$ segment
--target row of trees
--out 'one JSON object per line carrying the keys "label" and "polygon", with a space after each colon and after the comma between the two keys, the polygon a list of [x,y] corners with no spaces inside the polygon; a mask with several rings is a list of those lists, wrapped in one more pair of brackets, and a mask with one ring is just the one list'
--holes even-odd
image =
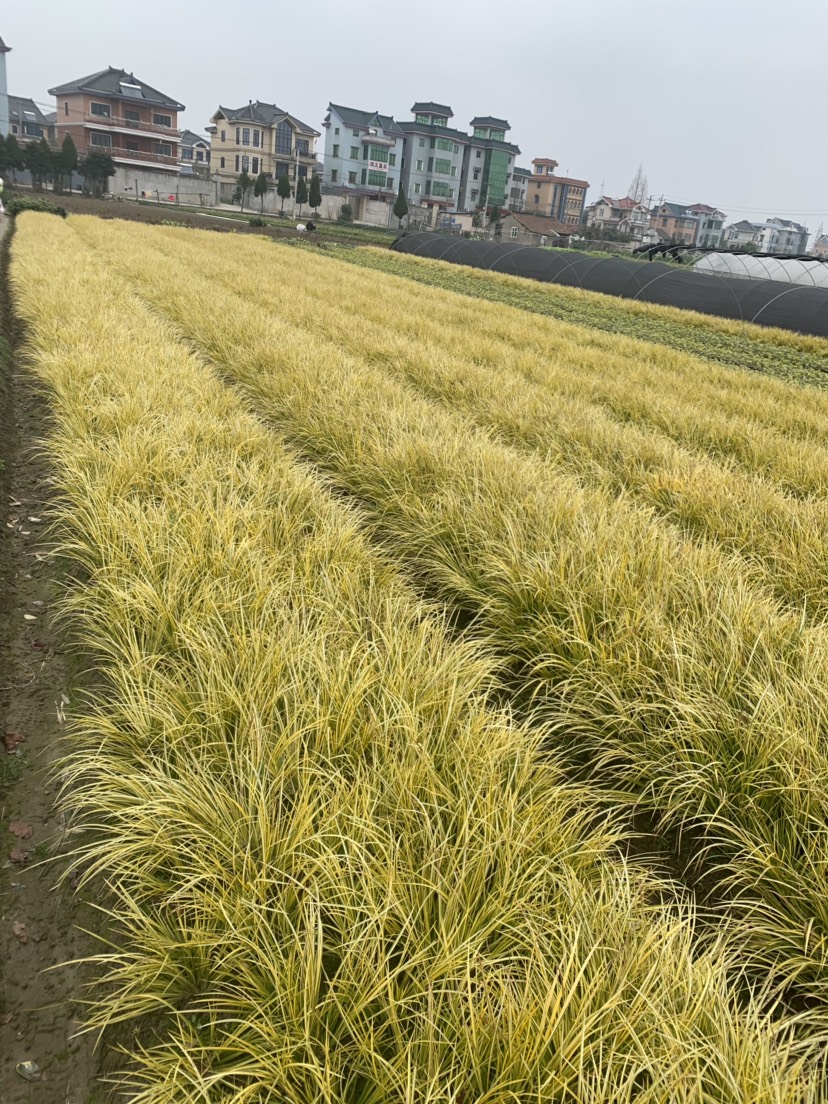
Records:
{"label": "row of trees", "polygon": [[[254,179],[244,170],[238,177],[234,199],[243,211],[246,198],[252,188],[254,196],[261,199],[261,211],[263,212],[264,199],[269,187],[269,179],[263,171]],[[301,218],[301,209],[306,203],[315,212],[322,204],[321,179],[317,174],[312,174],[309,187],[304,177],[299,177],[296,185],[295,198]],[[281,200],[280,212],[283,213],[285,199],[289,198],[293,192],[288,175],[284,174],[278,177],[276,184],[276,192]],[[393,210],[402,227],[402,220],[408,212],[408,204],[401,182]]]}
{"label": "row of trees", "polygon": [[84,179],[88,190],[98,198],[104,193],[108,179],[115,174],[115,167],[111,157],[102,150],[90,150],[85,157],[79,160],[76,147],[71,136],[66,134],[60,149],[54,149],[44,137],[37,141],[21,144],[13,133],[6,136],[0,135],[0,176],[4,176],[10,172],[14,178],[16,171],[29,170],[32,180],[32,186],[35,191],[42,191],[46,181],[51,180],[55,193],[71,192],[73,177],[76,172]]}

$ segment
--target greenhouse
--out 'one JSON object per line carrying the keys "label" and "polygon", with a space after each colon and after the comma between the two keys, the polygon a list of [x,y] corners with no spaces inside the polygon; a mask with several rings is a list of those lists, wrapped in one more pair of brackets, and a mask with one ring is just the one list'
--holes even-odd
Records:
{"label": "greenhouse", "polygon": [[669,264],[602,257],[509,244],[449,237],[431,232],[400,235],[391,248],[399,252],[632,299],[819,336],[828,337],[828,287],[807,286],[789,279],[772,279],[699,270],[699,266],[683,269]]}
{"label": "greenhouse", "polygon": [[722,252],[709,252],[702,255],[693,265],[695,271],[722,275],[730,277],[777,281],[813,287],[828,288],[828,264],[817,259],[766,256],[744,253]]}

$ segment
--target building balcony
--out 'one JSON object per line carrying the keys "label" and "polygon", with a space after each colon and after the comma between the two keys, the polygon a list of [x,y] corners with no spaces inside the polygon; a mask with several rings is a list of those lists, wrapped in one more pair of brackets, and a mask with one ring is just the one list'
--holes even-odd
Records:
{"label": "building balcony", "polygon": [[102,152],[109,155],[115,163],[122,161],[132,164],[142,164],[162,168],[171,168],[177,172],[179,168],[179,160],[177,154],[161,155],[150,151],[140,150],[134,150],[113,146],[102,146],[90,144],[83,148],[78,150],[79,155],[83,156],[92,151]]}
{"label": "building balcony", "polygon": [[150,133],[164,136],[167,140],[178,142],[180,138],[180,131],[176,128],[170,128],[138,120],[129,120],[119,117],[111,117],[94,114],[85,114],[83,124],[101,128],[106,130],[140,134]]}

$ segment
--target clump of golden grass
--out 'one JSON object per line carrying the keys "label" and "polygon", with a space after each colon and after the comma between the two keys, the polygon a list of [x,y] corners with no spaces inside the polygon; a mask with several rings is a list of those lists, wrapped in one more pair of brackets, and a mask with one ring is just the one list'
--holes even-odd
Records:
{"label": "clump of golden grass", "polygon": [[616,834],[587,788],[563,785],[554,763],[540,755],[539,735],[516,724],[489,700],[493,663],[479,648],[449,643],[436,611],[415,601],[390,567],[366,547],[353,517],[292,462],[270,435],[78,241],[70,227],[23,216],[14,243],[13,282],[33,365],[49,389],[57,419],[51,449],[62,500],[63,549],[86,574],[66,598],[67,611],[100,664],[107,687],[74,730],[65,766],[65,798],[78,817],[80,868],[109,886],[111,951],[100,956],[105,990],[89,1012],[93,1027],[152,1013],[152,1030],[124,1082],[136,1099],[153,1102],[282,1100],[291,1102],[664,1101],[798,1102],[815,1098],[804,1059],[791,1057],[787,1033],[730,986],[733,955],[721,938],[694,948],[692,913],[686,906],[656,904],[657,883],[616,858]]}
{"label": "clump of golden grass", "polygon": [[738,563],[712,547],[689,544],[644,511],[601,490],[585,488],[552,463],[514,452],[413,393],[367,359],[353,357],[252,302],[239,276],[239,293],[229,291],[229,276],[217,310],[214,282],[151,247],[154,233],[127,227],[115,234],[83,222],[80,231],[116,263],[124,242],[133,243],[122,267],[147,299],[174,320],[188,338],[238,379],[255,404],[369,510],[376,532],[405,560],[432,592],[479,616],[515,668],[530,672],[547,718],[555,721],[572,754],[614,781],[620,779],[673,824],[701,823],[728,863],[719,875],[748,890],[751,902],[744,934],[776,978],[807,993],[817,1007],[812,1019],[822,1022],[828,992],[828,759],[824,745],[828,635],[780,606],[743,576]]}

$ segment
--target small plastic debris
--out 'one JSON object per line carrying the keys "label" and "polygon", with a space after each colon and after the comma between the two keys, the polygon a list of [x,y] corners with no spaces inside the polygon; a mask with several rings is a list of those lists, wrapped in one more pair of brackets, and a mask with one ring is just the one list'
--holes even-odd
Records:
{"label": "small plastic debris", "polygon": [[12,926],[13,933],[20,943],[24,945],[28,943],[28,936],[25,924],[16,920]]}
{"label": "small plastic debris", "polygon": [[33,1061],[30,1060],[18,1063],[15,1068],[18,1075],[28,1081],[39,1081],[42,1076],[42,1072],[39,1066]]}
{"label": "small plastic debris", "polygon": [[33,833],[33,829],[31,825],[25,822],[19,821],[9,823],[9,831],[19,839],[30,839]]}
{"label": "small plastic debris", "polygon": [[37,523],[41,521],[41,517],[32,516],[28,516],[28,521]]}
{"label": "small plastic debris", "polygon": [[24,619],[28,621],[32,621],[36,620],[36,616],[31,614],[24,614]]}

